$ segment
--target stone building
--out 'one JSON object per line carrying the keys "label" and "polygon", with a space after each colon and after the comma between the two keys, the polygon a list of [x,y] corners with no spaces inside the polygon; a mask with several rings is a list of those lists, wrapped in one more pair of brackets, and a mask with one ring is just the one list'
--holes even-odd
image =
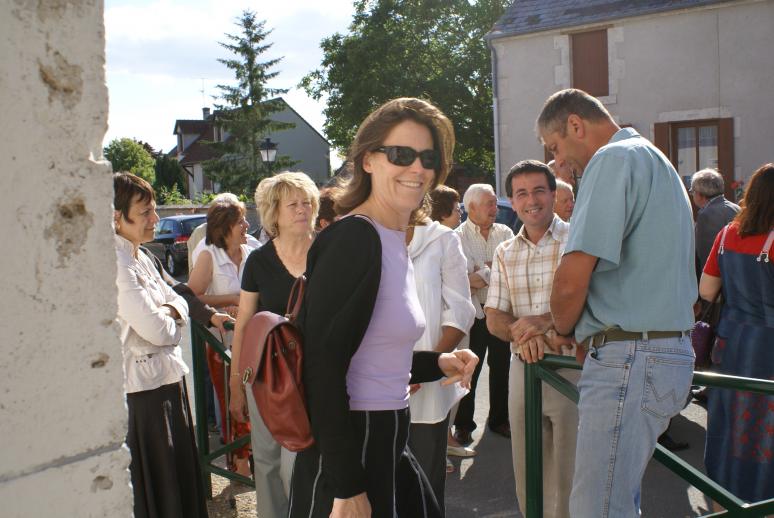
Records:
{"label": "stone building", "polygon": [[669,157],[683,178],[704,167],[717,167],[726,179],[726,196],[732,200],[731,183],[749,177],[758,166],[772,160],[774,109],[771,93],[774,82],[774,0],[651,0],[624,3],[617,0],[515,0],[487,36],[492,54],[493,66],[496,157],[498,188],[502,190],[500,175],[518,160],[527,158],[550,159],[536,138],[534,124],[543,102],[552,93],[568,87],[579,87],[600,98],[620,125],[633,126],[639,133],[653,141]]}
{"label": "stone building", "polygon": [[[264,135],[278,145],[277,153],[297,162],[291,170],[306,172],[318,185],[322,185],[330,179],[330,143],[291,107],[284,99],[279,98],[285,108],[269,116],[273,121],[284,123],[292,123],[293,127]],[[204,142],[223,142],[229,138],[228,132],[216,123],[218,112],[211,113],[209,108],[204,108],[202,120],[176,120],[173,132],[177,137],[177,146],[168,153],[176,157],[186,173],[188,182],[187,191],[191,198],[203,191],[218,192],[217,186],[204,174],[203,162],[217,157],[216,151]]]}

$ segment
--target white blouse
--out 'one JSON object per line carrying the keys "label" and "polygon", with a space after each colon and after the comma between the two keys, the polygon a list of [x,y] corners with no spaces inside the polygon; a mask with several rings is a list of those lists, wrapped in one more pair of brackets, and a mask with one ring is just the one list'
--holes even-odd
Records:
{"label": "white blouse", "polygon": [[[124,363],[124,386],[126,394],[155,389],[164,385],[180,381],[188,371],[178,344],[182,336],[182,328],[188,320],[188,306],[184,299],[174,292],[161,278],[150,259],[143,253],[134,254],[134,245],[123,237],[115,235],[115,243],[117,260],[118,318]],[[175,320],[160,308],[164,305],[172,306],[178,313],[181,319]]]}
{"label": "white blouse", "polygon": [[205,293],[207,295],[220,295],[239,294],[241,289],[241,279],[246,260],[253,248],[246,244],[241,245],[242,258],[238,269],[225,250],[213,244],[203,246],[205,247],[200,251],[206,251],[210,253],[212,260],[212,275],[210,283]]}
{"label": "white blouse", "polygon": [[[459,237],[454,231],[434,221],[425,226],[416,226],[408,251],[413,263],[418,297],[426,318],[425,332],[414,347],[415,351],[433,350],[440,339],[442,326],[455,327],[467,334],[472,326],[476,313],[471,297],[467,273],[467,263]],[[443,388],[438,381],[421,384],[421,389],[410,397],[411,419],[413,423],[436,423],[445,419],[451,408],[468,391],[455,384]]]}

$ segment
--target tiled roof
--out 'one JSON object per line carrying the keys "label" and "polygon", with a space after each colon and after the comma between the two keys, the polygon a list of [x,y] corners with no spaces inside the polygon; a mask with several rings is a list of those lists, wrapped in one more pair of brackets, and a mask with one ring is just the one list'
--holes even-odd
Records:
{"label": "tiled roof", "polygon": [[216,158],[219,156],[218,152],[211,146],[204,143],[203,140],[212,140],[200,138],[190,145],[188,147],[183,154],[183,158],[179,161],[182,166],[193,164]]}
{"label": "tiled roof", "polygon": [[492,39],[609,21],[624,18],[723,3],[733,3],[734,0],[533,0],[514,0],[487,35],[486,39]]}
{"label": "tiled roof", "polygon": [[211,133],[212,124],[212,120],[190,120],[181,119],[177,120],[173,129],[173,134],[177,134],[179,129],[182,134],[201,134],[209,130]]}

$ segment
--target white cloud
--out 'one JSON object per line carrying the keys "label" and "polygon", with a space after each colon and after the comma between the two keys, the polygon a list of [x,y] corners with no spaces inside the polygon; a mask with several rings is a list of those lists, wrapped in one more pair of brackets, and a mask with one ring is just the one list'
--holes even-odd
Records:
{"label": "white cloud", "polygon": [[215,60],[228,54],[217,42],[226,40],[225,33],[239,33],[234,23],[244,9],[254,10],[260,19],[266,19],[266,28],[275,31],[267,38],[273,45],[265,58],[285,57],[276,68],[280,73],[270,86],[291,89],[284,98],[322,134],[324,104],[311,99],[302,91],[295,88],[303,75],[318,67],[323,55],[318,44],[323,38],[346,30],[353,12],[353,0],[288,0],[282,3],[264,0],[106,0],[105,18],[107,47],[107,75],[110,98],[109,128],[105,141],[124,136],[134,137],[148,142],[155,147],[168,150],[175,145],[175,139],[171,132],[176,119],[201,117],[203,80],[206,106],[211,106],[216,84],[232,81],[231,72]]}

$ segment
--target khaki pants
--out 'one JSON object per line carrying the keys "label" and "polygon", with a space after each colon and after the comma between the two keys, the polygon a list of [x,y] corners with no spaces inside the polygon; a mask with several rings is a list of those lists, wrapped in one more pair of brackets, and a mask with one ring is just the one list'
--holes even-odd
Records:
{"label": "khaki pants", "polygon": [[[572,485],[578,423],[577,405],[543,382],[542,389],[543,506],[544,518],[569,518],[569,501]],[[524,375],[524,363],[514,355],[510,364],[508,405],[512,439],[512,455],[517,495],[522,513],[526,511],[527,498],[526,493],[525,426]],[[556,372],[576,386],[582,371],[570,369],[561,369]]]}

